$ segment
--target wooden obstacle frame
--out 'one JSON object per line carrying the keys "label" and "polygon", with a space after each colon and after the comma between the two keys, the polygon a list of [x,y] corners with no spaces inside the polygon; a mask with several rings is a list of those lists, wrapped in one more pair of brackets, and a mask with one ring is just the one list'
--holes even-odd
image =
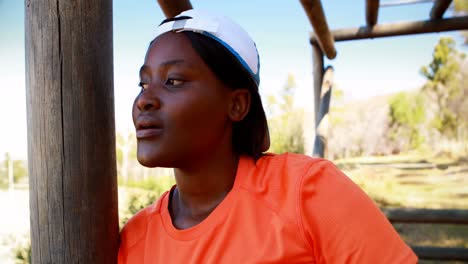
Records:
{"label": "wooden obstacle frame", "polygon": [[[32,254],[32,263],[116,263],[118,246],[118,223],[113,82],[113,55],[112,0],[49,0],[43,1],[25,0],[27,117],[28,131],[28,154],[30,185],[30,207]],[[300,0],[314,30],[310,39],[313,57],[313,83],[317,136],[313,155],[323,156],[326,149],[326,129],[321,129],[326,122],[333,84],[325,73],[333,68],[324,67],[324,55],[331,59],[336,57],[335,41],[340,41],[468,29],[468,17],[441,18],[452,1],[442,0],[435,1],[428,20],[394,24],[378,25],[379,0],[366,0],[366,27],[330,31],[320,0]],[[391,222],[442,223],[467,224],[467,210],[384,209]],[[428,248],[412,247],[421,259],[456,260],[468,260],[467,248]],[[192,7],[189,0],[157,0],[166,17],[171,17]]]}
{"label": "wooden obstacle frame", "polygon": [[[314,94],[316,129],[313,156],[326,157],[327,145],[327,128],[329,109],[331,98],[332,80],[328,79],[324,69],[324,55],[330,59],[337,57],[333,42],[407,35],[419,34],[468,29],[468,16],[445,18],[441,18],[452,1],[442,0],[434,1],[428,20],[421,21],[403,22],[378,25],[379,0],[366,0],[366,25],[358,28],[341,29],[329,31],[320,1],[316,0],[300,0],[314,30],[310,37],[313,57]],[[384,209],[387,217],[392,223],[442,224],[468,225],[468,210],[410,209]],[[426,247],[410,245],[420,259],[433,260],[453,260],[468,261],[468,248],[440,247]],[[321,91],[326,88],[326,92]]]}

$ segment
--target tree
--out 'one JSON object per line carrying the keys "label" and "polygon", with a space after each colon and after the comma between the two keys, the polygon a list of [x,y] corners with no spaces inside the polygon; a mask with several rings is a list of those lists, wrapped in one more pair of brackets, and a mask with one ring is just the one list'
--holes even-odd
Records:
{"label": "tree", "polygon": [[123,181],[126,182],[129,180],[129,175],[130,165],[131,161],[136,161],[136,137],[134,132],[127,131],[126,133],[117,133],[116,138],[116,147],[117,165],[118,175],[122,177]]}
{"label": "tree", "polygon": [[[468,1],[464,0],[455,0],[454,3],[453,7],[455,14],[466,15],[468,14]],[[465,39],[464,44],[467,45],[468,45],[468,31],[462,31],[462,35],[463,35]]]}
{"label": "tree", "polygon": [[450,38],[441,38],[434,49],[433,58],[430,64],[421,68],[421,74],[428,79],[422,90],[436,103],[437,112],[432,121],[432,126],[436,128],[440,133],[450,138],[457,137],[457,116],[453,109],[453,104],[462,93],[464,88],[462,86],[462,75],[460,71],[460,62],[464,60],[464,54],[457,51],[455,47],[455,41]]}
{"label": "tree", "polygon": [[269,112],[272,117],[268,120],[271,139],[271,145],[269,151],[276,153],[292,152],[295,153],[304,153],[303,121],[303,111],[294,108],[294,89],[296,86],[294,76],[289,74],[280,96],[279,100],[273,96],[268,96],[268,103],[267,103]]}
{"label": "tree", "polygon": [[412,94],[404,92],[400,92],[392,97],[389,102],[390,112],[389,110],[391,133],[391,140],[396,141],[402,137],[408,139],[409,147],[413,149],[419,147],[424,142],[424,138],[420,133],[420,126],[425,120],[424,98],[420,93],[416,94]]}
{"label": "tree", "polygon": [[13,187],[14,183],[17,183],[28,176],[27,165],[26,161],[22,160],[15,160],[11,157],[10,153],[6,152],[4,157],[5,157],[2,163],[0,163],[0,187]]}

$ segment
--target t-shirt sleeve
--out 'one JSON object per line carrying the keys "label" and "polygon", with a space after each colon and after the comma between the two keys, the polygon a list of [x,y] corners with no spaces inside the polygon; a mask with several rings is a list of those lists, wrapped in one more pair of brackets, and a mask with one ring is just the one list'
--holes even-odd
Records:
{"label": "t-shirt sleeve", "polygon": [[147,208],[141,210],[128,221],[120,233],[119,240],[118,264],[122,264],[143,263],[144,249],[144,239],[146,235],[147,226],[148,218]]}
{"label": "t-shirt sleeve", "polygon": [[301,180],[299,194],[299,217],[305,239],[310,245],[317,262],[318,263],[417,263],[417,257],[412,251],[401,239],[398,234],[385,216],[368,196],[355,184],[329,161],[323,160],[315,163],[311,166]]}

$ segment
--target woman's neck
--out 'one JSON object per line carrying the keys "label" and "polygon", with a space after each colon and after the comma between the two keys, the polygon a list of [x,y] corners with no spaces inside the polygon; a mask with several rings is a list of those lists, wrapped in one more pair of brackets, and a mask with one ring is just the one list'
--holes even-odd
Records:
{"label": "woman's neck", "polygon": [[235,180],[239,159],[238,155],[215,155],[210,160],[198,161],[197,166],[187,169],[174,169],[177,187],[174,191],[170,205],[170,209],[173,225],[180,229],[185,229],[193,226],[204,220],[223,200],[232,188]]}

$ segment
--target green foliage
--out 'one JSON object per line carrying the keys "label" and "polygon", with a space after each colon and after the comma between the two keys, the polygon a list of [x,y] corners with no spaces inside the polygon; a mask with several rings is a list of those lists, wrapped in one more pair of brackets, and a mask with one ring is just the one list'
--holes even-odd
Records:
{"label": "green foliage", "polygon": [[392,97],[390,100],[390,113],[391,121],[399,124],[404,125],[415,126],[421,123],[425,120],[424,99],[421,95],[417,94],[415,95],[403,92],[400,92]]}
{"label": "green foliage", "polygon": [[338,85],[334,84],[332,91],[332,99],[330,103],[330,105],[329,118],[331,127],[334,127],[344,122],[343,116],[344,108],[344,91],[341,89],[339,89]]}
{"label": "green foliage", "polygon": [[[468,13],[468,1],[466,0],[454,0],[454,5],[453,5],[455,13],[458,14],[463,15],[467,15]],[[468,45],[468,31],[466,30],[461,32],[463,36],[465,39],[464,44],[467,45]]]}
{"label": "green foliage", "polygon": [[28,176],[27,163],[26,161],[22,160],[13,160],[10,155],[9,153],[5,153],[5,157],[3,161],[3,162],[0,163],[0,188],[7,188],[9,183],[8,173],[9,167],[9,163],[11,160],[12,164],[13,180],[16,183],[24,179]]}
{"label": "green foliage", "polygon": [[450,38],[441,38],[434,49],[432,61],[428,65],[421,68],[421,74],[427,78],[423,91],[436,103],[437,109],[436,113],[431,123],[434,128],[441,134],[449,138],[457,138],[457,112],[455,108],[459,104],[461,96],[463,92],[463,83],[461,79],[460,62],[465,58],[464,54],[457,51],[455,47],[455,41]]}
{"label": "green foliage", "polygon": [[144,192],[130,195],[128,205],[128,212],[133,215],[135,214],[142,209],[150,205],[155,202],[159,195],[154,192],[150,191],[146,191],[148,192]]}
{"label": "green foliage", "polygon": [[435,89],[435,86],[439,83],[446,85],[453,77],[454,72],[458,70],[459,66],[457,62],[453,60],[453,56],[457,54],[455,47],[455,41],[450,38],[441,38],[436,46],[435,46],[433,54],[433,59],[428,66],[422,66],[421,73],[432,82],[428,84],[428,88]]}
{"label": "green foliage", "polygon": [[117,161],[119,164],[123,162],[124,155],[128,155],[130,159],[136,159],[136,138],[135,133],[131,132],[130,132],[126,134],[118,133],[116,134],[117,156]]}
{"label": "green foliage", "polygon": [[420,125],[425,121],[424,97],[419,94],[413,94],[401,92],[392,97],[389,103],[390,111],[389,111],[391,127],[392,127],[391,134],[392,139],[394,140],[399,137],[409,137],[410,148],[418,148],[424,141],[424,137],[419,132]]}
{"label": "green foliage", "polygon": [[12,235],[8,236],[3,243],[7,244],[9,248],[11,248],[14,261],[13,263],[18,264],[27,264],[31,263],[31,243],[30,239],[29,234],[18,235],[20,234]]}
{"label": "green foliage", "polygon": [[148,179],[140,181],[135,181],[131,180],[127,182],[125,188],[127,196],[126,197],[126,203],[123,210],[119,213],[120,217],[120,225],[121,227],[135,214],[142,209],[152,204],[161,196],[163,192],[168,191],[175,183],[174,177],[168,176],[162,176],[160,177],[149,177]]}
{"label": "green foliage", "polygon": [[271,143],[269,151],[275,153],[293,152],[294,153],[304,153],[303,121],[303,111],[294,108],[294,89],[296,85],[294,79],[293,75],[289,75],[285,85],[282,91],[279,99],[273,96],[268,96],[268,108],[269,112],[273,117],[268,120],[270,133],[270,139]]}
{"label": "green foliage", "polygon": [[126,133],[117,133],[116,138],[116,150],[117,166],[117,170],[119,177],[122,177],[124,181],[127,181],[132,168],[134,168],[135,161],[137,160],[136,151],[136,137],[134,132],[127,131]]}
{"label": "green foliage", "polygon": [[454,6],[455,12],[462,13],[468,13],[468,1],[464,0],[455,0],[454,2]]}
{"label": "green foliage", "polygon": [[14,249],[15,264],[27,264],[31,263],[31,244],[29,240],[27,243],[19,245],[15,248]]}
{"label": "green foliage", "polygon": [[159,194],[169,189],[175,184],[175,180],[173,177],[169,176],[163,176],[159,177],[149,177],[146,179],[137,181],[135,180],[130,180],[126,182],[125,186],[133,188],[139,188],[145,190],[153,191]]}
{"label": "green foliage", "polygon": [[156,192],[147,190],[140,189],[136,189],[129,192],[127,199],[126,207],[123,211],[119,213],[120,223],[120,227],[123,227],[128,220],[139,211],[144,208],[152,204],[159,198],[160,194]]}

